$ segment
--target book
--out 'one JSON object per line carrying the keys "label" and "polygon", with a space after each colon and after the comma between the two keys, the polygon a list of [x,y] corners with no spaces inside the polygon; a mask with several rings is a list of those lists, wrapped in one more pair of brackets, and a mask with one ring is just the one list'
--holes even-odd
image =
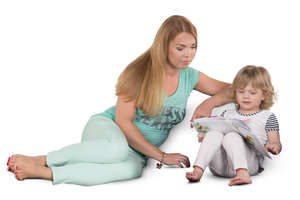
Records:
{"label": "book", "polygon": [[235,119],[230,119],[219,116],[215,116],[217,117],[202,118],[196,119],[192,122],[193,127],[197,130],[196,131],[202,135],[205,135],[207,132],[215,130],[225,134],[231,132],[235,132],[243,137],[246,143],[249,147],[254,149],[259,156],[265,156],[271,159],[272,159],[270,155],[266,150],[264,146],[258,139],[255,134],[251,133],[251,128],[247,125],[241,120]]}

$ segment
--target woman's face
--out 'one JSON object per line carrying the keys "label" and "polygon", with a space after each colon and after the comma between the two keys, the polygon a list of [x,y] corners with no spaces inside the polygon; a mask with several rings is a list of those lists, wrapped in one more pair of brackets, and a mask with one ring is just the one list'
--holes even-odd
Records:
{"label": "woman's face", "polygon": [[168,52],[168,63],[171,68],[176,69],[183,69],[187,68],[192,61],[195,55],[197,46],[196,41],[193,35],[189,33],[181,32],[183,33],[180,33],[170,42]]}

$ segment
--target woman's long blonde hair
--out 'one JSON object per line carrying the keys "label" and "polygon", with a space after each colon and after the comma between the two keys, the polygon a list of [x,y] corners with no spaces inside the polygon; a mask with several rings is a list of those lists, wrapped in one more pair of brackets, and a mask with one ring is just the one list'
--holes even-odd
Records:
{"label": "woman's long blonde hair", "polygon": [[259,66],[249,65],[244,67],[237,73],[237,74],[233,81],[232,85],[230,89],[230,94],[231,98],[235,99],[236,94],[236,90],[240,89],[244,89],[247,85],[247,84],[251,83],[254,88],[262,90],[265,97],[260,106],[261,109],[269,109],[274,103],[275,98],[276,100],[276,94],[274,90],[274,88],[272,84],[270,75],[267,70],[263,67]]}
{"label": "woman's long blonde hair", "polygon": [[168,50],[170,42],[180,33],[184,32],[192,34],[197,42],[197,32],[195,27],[186,17],[175,15],[166,19],[158,30],[153,43],[151,47],[126,67],[119,77],[116,87],[116,95],[119,96],[121,95],[126,97],[128,101],[135,101],[135,106],[143,111],[146,115],[153,116],[151,117],[158,115],[161,111],[165,95],[165,87],[166,83],[165,78],[165,68],[168,62]]}

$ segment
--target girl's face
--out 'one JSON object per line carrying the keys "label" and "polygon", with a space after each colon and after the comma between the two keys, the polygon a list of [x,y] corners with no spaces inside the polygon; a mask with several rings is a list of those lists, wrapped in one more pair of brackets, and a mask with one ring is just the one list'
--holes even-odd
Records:
{"label": "girl's face", "polygon": [[251,113],[256,112],[260,110],[260,106],[265,97],[264,96],[263,91],[260,89],[253,88],[251,83],[248,83],[246,87],[243,89],[237,89],[235,93],[236,93],[236,100],[240,107],[239,106],[239,111],[242,112],[247,113]]}
{"label": "girl's face", "polygon": [[187,68],[192,61],[195,55],[197,46],[196,45],[196,41],[193,35],[189,33],[181,32],[183,33],[180,33],[170,42],[168,52],[168,66],[174,69],[183,69]]}

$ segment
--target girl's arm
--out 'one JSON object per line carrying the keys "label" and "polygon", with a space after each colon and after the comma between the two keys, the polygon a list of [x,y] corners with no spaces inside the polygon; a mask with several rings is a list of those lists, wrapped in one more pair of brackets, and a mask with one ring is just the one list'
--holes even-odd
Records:
{"label": "girl's arm", "polygon": [[116,117],[115,122],[120,128],[123,132],[130,146],[139,152],[149,157],[159,161],[163,159],[165,164],[170,165],[177,165],[182,167],[181,163],[188,167],[190,166],[189,158],[179,153],[167,154],[164,158],[164,153],[158,148],[147,140],[144,137],[134,124],[133,121],[136,113],[136,109],[134,101],[126,101],[126,97],[118,97],[116,109]]}
{"label": "girl's arm", "polygon": [[271,151],[271,153],[276,155],[280,153],[282,149],[282,146],[280,140],[280,136],[278,131],[269,131],[267,132],[268,142],[265,147],[270,153]]}
{"label": "girl's arm", "polygon": [[197,85],[195,86],[195,90],[211,96],[211,97],[202,102],[195,110],[191,120],[192,121],[197,118],[210,116],[211,110],[215,107],[220,106],[233,101],[232,99],[228,97],[228,90],[231,84],[220,81],[214,79],[209,77],[201,72],[199,72],[199,75]]}

